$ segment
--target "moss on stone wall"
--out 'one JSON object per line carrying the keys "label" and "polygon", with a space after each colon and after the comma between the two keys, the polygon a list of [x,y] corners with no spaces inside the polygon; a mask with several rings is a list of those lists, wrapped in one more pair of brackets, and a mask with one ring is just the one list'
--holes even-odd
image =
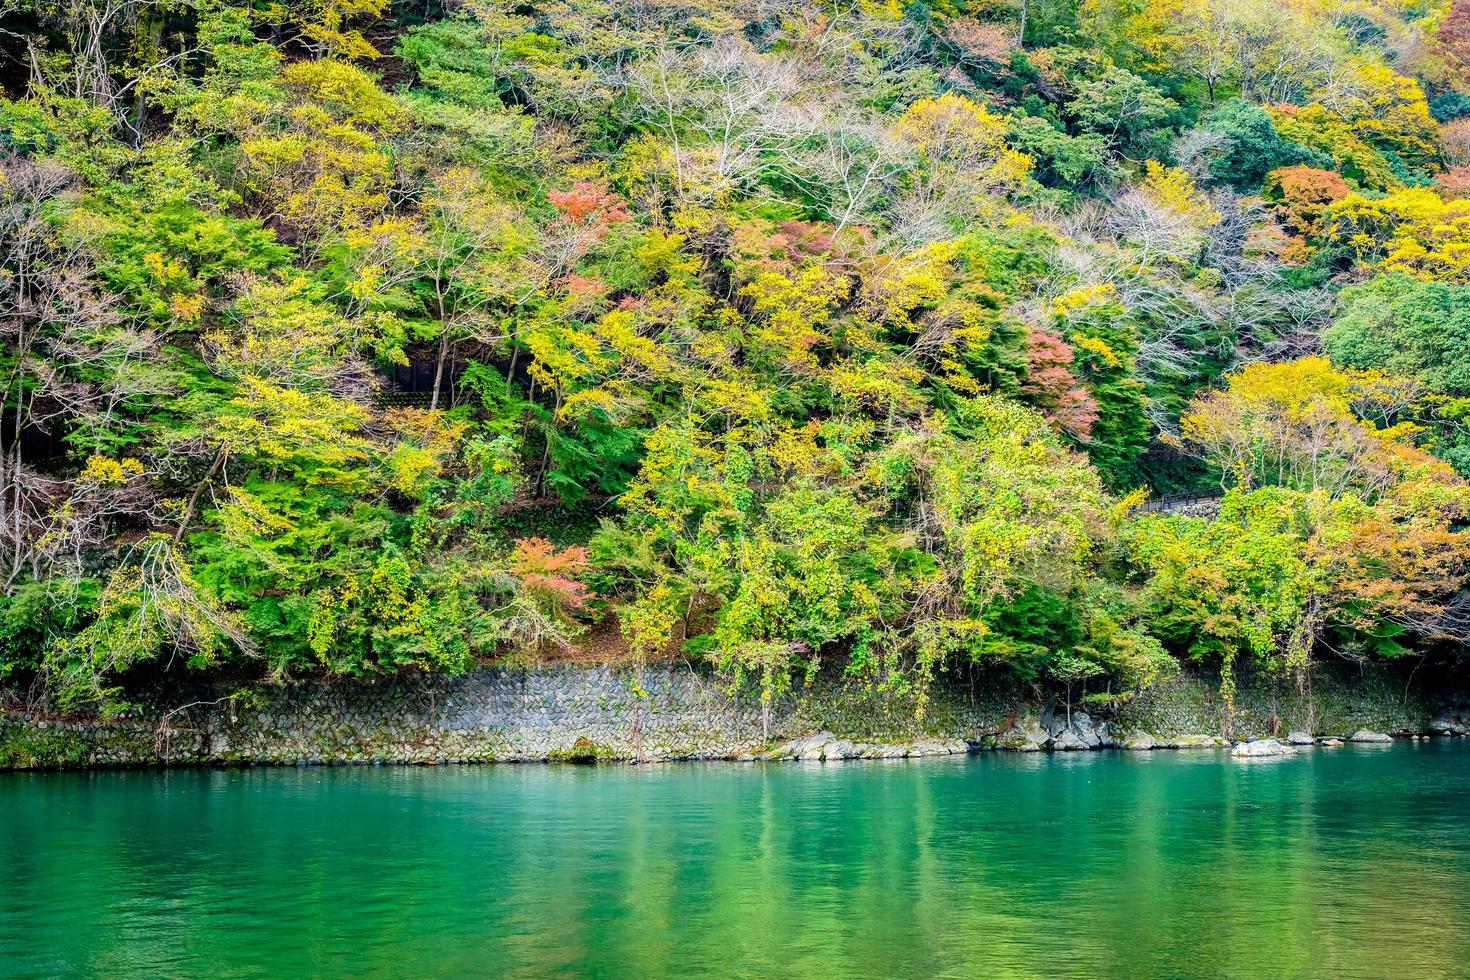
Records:
{"label": "moss on stone wall", "polygon": [[154,736],[136,729],[112,727],[98,724],[17,718],[0,719],[0,769],[46,769],[79,768],[102,765],[149,764],[159,761],[159,747]]}
{"label": "moss on stone wall", "polygon": [[1191,732],[1249,737],[1299,731],[1322,735],[1345,735],[1362,728],[1385,732],[1424,732],[1431,715],[1446,700],[1387,664],[1360,667],[1318,668],[1305,678],[1254,673],[1238,675],[1233,710],[1227,710],[1216,675],[1200,672],[1185,672],[1163,681],[1138,695],[1120,710],[1116,725],[1121,728],[1136,728],[1155,733]]}
{"label": "moss on stone wall", "polygon": [[[199,705],[161,717],[180,700],[161,700],[151,716],[111,723],[0,717],[0,768],[71,768],[98,765],[173,764],[444,763],[504,761],[730,758],[751,754],[763,746],[822,732],[856,743],[890,745],[930,739],[962,739],[976,745],[1008,745],[1003,732],[1034,732],[1057,705],[1055,698],[1000,674],[944,674],[934,686],[921,718],[912,695],[900,697],[840,676],[823,678],[774,704],[767,733],[758,699],[689,668],[650,668],[638,676],[611,668],[551,667],[525,670],[484,669],[464,676],[260,685],[217,704],[217,693],[188,697]],[[1298,730],[1341,735],[1363,728],[1389,732],[1424,731],[1434,710],[1450,701],[1390,666],[1360,670],[1318,670],[1308,687],[1288,678],[1241,675],[1233,712],[1226,712],[1216,676],[1189,670],[1137,695],[1107,720],[1115,738],[1136,729],[1171,742],[1229,731],[1240,737]]]}

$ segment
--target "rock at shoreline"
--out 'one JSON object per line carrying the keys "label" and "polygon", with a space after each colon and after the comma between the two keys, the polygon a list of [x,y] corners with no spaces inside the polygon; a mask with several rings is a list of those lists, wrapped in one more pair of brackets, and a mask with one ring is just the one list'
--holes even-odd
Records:
{"label": "rock at shoreline", "polygon": [[1070,729],[1063,729],[1052,741],[1051,747],[1053,751],[1087,751],[1093,748],[1082,740],[1076,732]]}
{"label": "rock at shoreline", "polygon": [[1392,743],[1392,737],[1383,733],[1370,731],[1365,729],[1360,729],[1349,736],[1348,741],[1355,743]]}
{"label": "rock at shoreline", "polygon": [[1326,748],[1333,748],[1342,746],[1344,743],[1342,739],[1334,737],[1327,737],[1320,740],[1319,745]]}
{"label": "rock at shoreline", "polygon": [[1051,741],[1046,731],[1033,721],[1025,724],[1016,724],[1004,731],[995,738],[995,747],[1004,750],[1027,752],[1043,751]]}
{"label": "rock at shoreline", "polygon": [[845,739],[837,739],[822,746],[822,756],[823,760],[836,761],[859,757],[859,752],[853,743]]}
{"label": "rock at shoreline", "polygon": [[1231,752],[1232,756],[1238,758],[1275,758],[1295,755],[1298,750],[1273,738],[1269,738],[1235,745]]}
{"label": "rock at shoreline", "polygon": [[1087,712],[1079,710],[1072,711],[1069,718],[1067,712],[1049,708],[1041,715],[1040,726],[1050,739],[1052,751],[1076,751],[1097,749],[1103,747],[1107,730],[1106,724],[1099,726]]}
{"label": "rock at shoreline", "polygon": [[1144,731],[1135,729],[1125,735],[1122,742],[1122,748],[1133,751],[1152,751],[1158,746],[1153,736]]}
{"label": "rock at shoreline", "polygon": [[1230,744],[1226,739],[1215,736],[1191,734],[1182,735],[1158,742],[1156,747],[1172,749],[1197,749],[1222,747]]}
{"label": "rock at shoreline", "polygon": [[1102,748],[1107,725],[1099,727],[1087,712],[1073,712],[1070,730],[1087,750]]}
{"label": "rock at shoreline", "polygon": [[1293,746],[1306,746],[1316,744],[1316,738],[1308,733],[1297,731],[1289,733],[1286,740],[1287,744]]}
{"label": "rock at shoreline", "polygon": [[835,741],[835,736],[828,732],[819,732],[812,735],[791,740],[766,753],[765,758],[773,760],[821,760],[823,748],[828,742]]}
{"label": "rock at shoreline", "polygon": [[830,732],[825,731],[787,741],[759,757],[771,761],[841,761],[853,759],[875,759],[964,754],[969,753],[969,744],[961,739],[927,738],[911,743],[889,744],[856,743],[836,736]]}
{"label": "rock at shoreline", "polygon": [[1450,736],[1463,736],[1470,735],[1470,705],[1460,705],[1448,708],[1437,713],[1431,721],[1429,727],[1430,731],[1436,734]]}

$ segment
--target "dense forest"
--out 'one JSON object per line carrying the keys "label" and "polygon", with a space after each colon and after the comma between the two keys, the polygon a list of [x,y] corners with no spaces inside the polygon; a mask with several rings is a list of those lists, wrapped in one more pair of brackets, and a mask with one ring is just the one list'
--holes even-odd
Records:
{"label": "dense forest", "polygon": [[[167,672],[225,680],[466,670],[481,662],[690,659],[771,698],[828,669],[917,702],[940,672],[980,663],[1108,702],[1186,661],[1296,673],[1323,659],[1455,657],[1470,627],[1470,2],[1434,0],[753,0],[0,0],[0,683],[84,712],[125,710],[133,686]],[[1173,494],[1208,498],[1185,512],[1159,502]]]}

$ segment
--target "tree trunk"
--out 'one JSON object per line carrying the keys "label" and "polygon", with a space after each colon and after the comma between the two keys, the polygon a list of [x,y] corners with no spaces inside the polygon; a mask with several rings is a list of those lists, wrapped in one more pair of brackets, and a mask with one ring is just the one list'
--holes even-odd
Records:
{"label": "tree trunk", "polygon": [[519,346],[513,347],[511,358],[506,373],[507,394],[513,393],[515,389],[515,373],[517,365],[519,353]]}
{"label": "tree trunk", "polygon": [[[133,149],[139,149],[143,140],[143,128],[146,116],[145,86],[137,84],[131,122],[127,124],[129,129],[129,141]],[[164,27],[164,17],[157,13],[150,22],[148,31],[151,54],[157,55],[162,42]]]}
{"label": "tree trunk", "polygon": [[432,391],[430,409],[437,409],[449,346],[449,334],[447,328],[441,335],[441,342],[436,363],[435,377]]}
{"label": "tree trunk", "polygon": [[545,488],[545,479],[549,463],[551,441],[557,425],[557,419],[562,401],[559,389],[556,394],[550,427],[546,430],[543,450],[540,460],[534,496],[538,498],[544,496]]}
{"label": "tree trunk", "polygon": [[219,450],[216,456],[204,478],[196,485],[187,502],[184,510],[180,518],[180,524],[174,536],[174,543],[180,542],[188,526],[198,500],[204,489],[213,479],[225,461],[225,451]]}

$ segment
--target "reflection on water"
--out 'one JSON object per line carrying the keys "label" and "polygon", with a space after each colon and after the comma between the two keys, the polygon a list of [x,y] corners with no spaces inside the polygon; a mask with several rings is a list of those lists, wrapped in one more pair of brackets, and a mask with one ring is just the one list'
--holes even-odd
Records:
{"label": "reflection on water", "polygon": [[0,776],[0,975],[218,976],[379,975],[840,977],[1142,975],[1385,977],[1470,975],[1470,746],[1438,741],[1314,751],[1284,762],[1240,763],[1218,753],[1115,753],[821,764],[263,770]]}

